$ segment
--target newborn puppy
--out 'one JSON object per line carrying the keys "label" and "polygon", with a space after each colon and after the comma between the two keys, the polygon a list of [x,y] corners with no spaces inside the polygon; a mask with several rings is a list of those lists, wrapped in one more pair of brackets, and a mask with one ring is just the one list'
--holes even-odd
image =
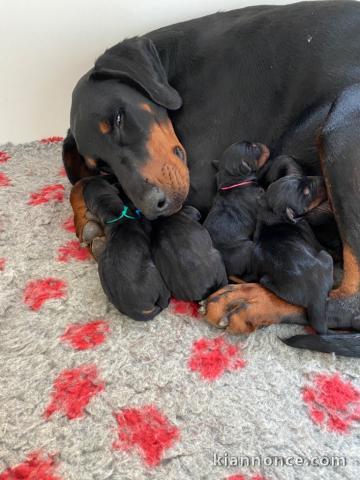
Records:
{"label": "newborn puppy", "polygon": [[227,284],[226,271],[219,252],[213,248],[211,239],[206,229],[199,223],[200,214],[194,207],[185,206],[180,212],[169,217],[160,218],[152,223],[152,231],[151,244],[154,261],[172,295],[179,300],[192,301],[199,301],[207,297],[212,293]]}
{"label": "newborn puppy", "polygon": [[307,177],[296,175],[291,175],[282,178],[271,184],[260,201],[261,206],[259,210],[252,261],[254,272],[260,283],[283,299],[293,304],[307,308],[310,325],[319,333],[327,333],[327,328],[325,309],[326,300],[333,283],[333,262],[331,256],[323,250],[303,216],[321,203],[326,197],[326,191],[322,177]]}
{"label": "newborn puppy", "polygon": [[107,240],[105,248],[98,260],[98,268],[100,280],[105,293],[112,304],[121,312],[136,320],[151,320],[163,309],[169,304],[170,293],[166,287],[163,280],[152,259],[151,255],[149,234],[150,228],[149,222],[138,214],[133,207],[126,207],[116,188],[103,179],[97,177],[88,182],[84,190],[84,199],[89,210],[101,220],[105,227],[105,233]]}
{"label": "newborn puppy", "polygon": [[266,146],[259,143],[241,142],[232,145],[224,152],[219,161],[217,178],[218,186],[218,192],[211,209],[204,223],[205,227],[209,232],[215,247],[221,252],[228,276],[233,275],[239,275],[249,280],[249,263],[253,247],[253,234],[255,230],[259,196],[263,195],[263,190],[257,185],[257,170],[263,166],[269,157],[269,151]]}
{"label": "newborn puppy", "polygon": [[[338,229],[329,201],[326,201],[305,215],[304,217],[310,225],[317,239],[320,243],[331,255],[336,262],[342,263],[342,243]],[[259,182],[266,188],[272,183],[285,176],[292,175],[304,175],[303,171],[301,167],[294,158],[288,155],[280,155],[272,160],[270,159],[258,174]]]}

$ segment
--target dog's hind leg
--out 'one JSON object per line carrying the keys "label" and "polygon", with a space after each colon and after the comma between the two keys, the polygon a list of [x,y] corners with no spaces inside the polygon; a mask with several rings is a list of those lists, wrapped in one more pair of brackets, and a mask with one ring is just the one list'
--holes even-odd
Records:
{"label": "dog's hind leg", "polygon": [[327,304],[327,316],[329,328],[351,328],[360,330],[360,189],[360,145],[359,141],[360,129],[360,84],[356,84],[344,90],[334,103],[323,126],[319,139],[320,157],[329,197],[339,229],[343,245],[343,276],[340,286],[331,292]]}
{"label": "dog's hind leg", "polygon": [[319,334],[324,334],[328,333],[327,323],[326,316],[326,297],[324,294],[323,298],[318,298],[313,301],[309,304],[307,309],[308,319],[310,326]]}
{"label": "dog's hind leg", "polygon": [[309,289],[310,296],[307,307],[309,323],[319,334],[326,334],[328,331],[328,323],[326,315],[326,301],[329,293],[333,285],[333,260],[329,253],[323,250],[319,252],[317,259],[317,267],[313,272]]}
{"label": "dog's hind leg", "polygon": [[[331,292],[327,302],[326,315],[329,328],[347,328],[360,330],[360,214],[359,206],[360,202],[360,147],[358,139],[360,131],[360,84],[347,87],[334,103],[328,115],[319,138],[319,146],[321,162],[329,197],[342,240],[343,246],[343,277],[339,287]],[[332,335],[302,335],[283,340],[286,344],[293,347],[325,352],[333,352],[339,355],[360,357],[360,334],[334,334]]]}

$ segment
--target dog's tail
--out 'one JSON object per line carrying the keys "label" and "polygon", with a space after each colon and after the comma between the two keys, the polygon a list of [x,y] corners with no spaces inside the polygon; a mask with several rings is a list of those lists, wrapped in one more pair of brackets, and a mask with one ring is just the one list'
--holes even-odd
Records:
{"label": "dog's tail", "polygon": [[317,335],[298,335],[282,340],[286,345],[296,348],[305,349],[328,353],[334,353],[341,356],[360,358],[360,333],[351,333],[349,334],[339,334]]}

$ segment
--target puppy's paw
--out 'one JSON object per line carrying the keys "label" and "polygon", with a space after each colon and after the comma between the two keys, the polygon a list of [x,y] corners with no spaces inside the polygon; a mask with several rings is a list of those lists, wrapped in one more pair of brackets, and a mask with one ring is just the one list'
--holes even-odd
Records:
{"label": "puppy's paw", "polygon": [[90,246],[90,247],[92,254],[97,262],[105,249],[106,245],[106,240],[104,236],[99,236],[94,238],[93,239]]}
{"label": "puppy's paw", "polygon": [[82,234],[82,241],[88,244],[91,244],[93,240],[97,237],[101,237],[104,236],[104,232],[102,227],[100,224],[93,220],[88,220],[83,227]]}

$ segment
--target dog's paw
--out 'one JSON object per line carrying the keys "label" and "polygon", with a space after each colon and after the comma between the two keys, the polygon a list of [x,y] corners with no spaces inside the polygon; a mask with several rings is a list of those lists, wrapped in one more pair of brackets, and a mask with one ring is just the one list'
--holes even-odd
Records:
{"label": "dog's paw", "polygon": [[258,284],[241,284],[237,285],[229,285],[211,295],[206,301],[204,305],[204,314],[208,322],[216,327],[225,329],[231,333],[235,334],[239,333],[246,334],[253,332],[255,329],[280,322],[290,316],[299,315],[303,310],[299,307],[290,304],[280,299],[275,295]]}

